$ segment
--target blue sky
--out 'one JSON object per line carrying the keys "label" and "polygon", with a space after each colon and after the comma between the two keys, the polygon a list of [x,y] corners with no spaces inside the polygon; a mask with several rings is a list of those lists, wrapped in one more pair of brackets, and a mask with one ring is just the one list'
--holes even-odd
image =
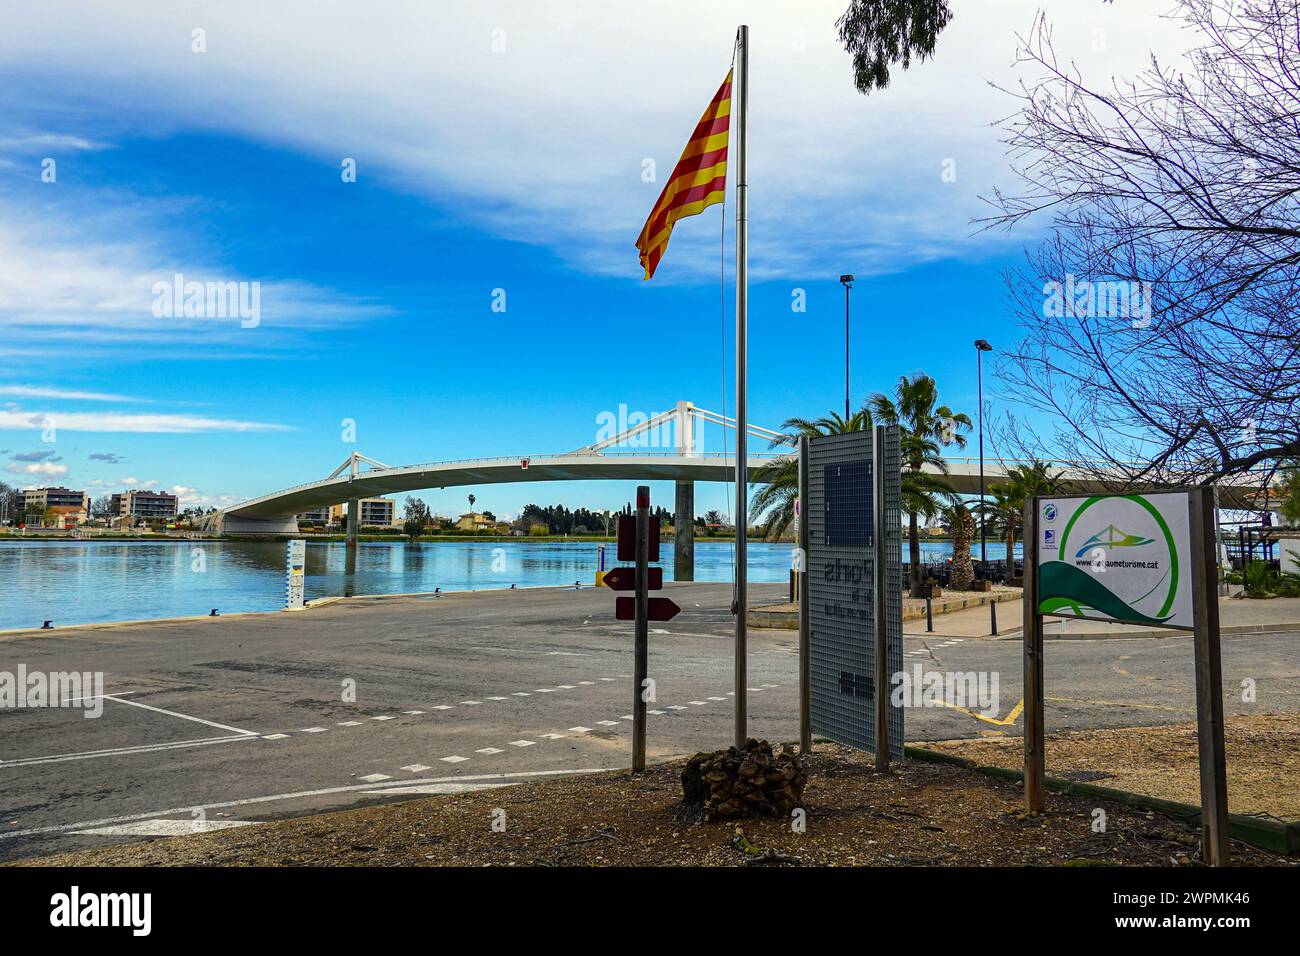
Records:
{"label": "blue sky", "polygon": [[[17,485],[66,484],[100,494],[140,485],[178,490],[187,503],[219,506],[326,475],[354,449],[389,464],[568,451],[596,440],[601,412],[665,410],[682,398],[714,410],[732,409],[732,205],[727,206],[725,329],[719,301],[719,206],[679,224],[655,281],[642,283],[633,242],[663,182],[643,180],[646,159],[666,173],[727,68],[735,24],[747,19],[754,33],[751,152],[750,413],[759,425],[842,407],[842,272],[854,272],[853,401],[921,369],[935,376],[952,407],[975,413],[975,336],[1006,347],[1017,335],[1004,307],[1001,272],[1035,236],[975,234],[982,196],[1011,181],[994,123],[1014,102],[987,83],[1013,84],[1014,33],[1027,30],[1037,3],[960,3],[934,61],[899,74],[888,92],[859,96],[833,31],[842,3],[754,4],[605,4],[560,0],[546,4],[279,4],[132,4],[125,10],[56,2],[7,14],[0,61],[0,479]],[[1113,5],[1046,2],[1061,44],[1087,74],[1132,72],[1150,45],[1178,46],[1156,3]],[[154,286],[178,273],[202,281],[260,283],[259,323],[154,315]],[[530,502],[619,507],[633,492],[620,482],[459,489],[423,495],[436,511],[459,513],[468,491],[501,516]],[[725,487],[700,486],[697,510],[725,506]],[[341,441],[343,419],[356,420],[356,444]],[[356,182],[340,176],[347,158],[356,160]],[[806,312],[791,311],[796,289],[806,294]],[[721,450],[721,434],[708,432],[706,450]]]}

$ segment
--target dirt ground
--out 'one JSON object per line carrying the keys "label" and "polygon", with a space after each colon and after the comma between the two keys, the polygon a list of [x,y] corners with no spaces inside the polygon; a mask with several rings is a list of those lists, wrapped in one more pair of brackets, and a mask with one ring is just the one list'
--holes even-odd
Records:
{"label": "dirt ground", "polygon": [[[868,756],[833,745],[819,745],[810,759],[810,782],[804,796],[806,832],[794,832],[790,820],[702,821],[680,807],[682,761],[657,766],[635,777],[623,772],[538,781],[512,787],[421,800],[43,858],[28,865],[60,866],[189,865],[545,866],[782,865],[1193,865],[1199,860],[1198,829],[1164,816],[1106,804],[1106,832],[1093,832],[1095,802],[1049,793],[1045,815],[1024,816],[1019,785],[995,780],[965,768],[908,760],[890,774],[875,774]],[[1300,865],[1295,861],[1234,842],[1233,863],[1240,865]],[[493,829],[494,819],[505,823],[504,833]]]}
{"label": "dirt ground", "polygon": [[[1195,722],[1167,726],[1071,732],[1051,735],[1046,740],[1046,771],[1050,775],[1193,805],[1200,804],[1198,750]],[[1300,715],[1292,713],[1226,717],[1225,730],[1229,810],[1234,813],[1267,815],[1290,822],[1300,820]],[[1023,741],[1019,738],[927,742],[927,748],[959,755],[984,766],[1023,768]]]}

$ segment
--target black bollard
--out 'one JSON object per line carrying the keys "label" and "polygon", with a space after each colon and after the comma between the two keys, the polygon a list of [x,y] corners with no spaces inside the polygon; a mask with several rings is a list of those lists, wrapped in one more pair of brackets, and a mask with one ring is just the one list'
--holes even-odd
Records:
{"label": "black bollard", "polygon": [[932,596],[927,593],[926,600],[926,619],[927,621],[926,632],[933,632],[932,609]]}
{"label": "black bollard", "polygon": [[45,620],[42,625],[41,629],[52,629],[52,620]]}
{"label": "black bollard", "polygon": [[996,607],[996,602],[991,600],[990,602],[991,624],[991,636],[997,636],[998,634]]}

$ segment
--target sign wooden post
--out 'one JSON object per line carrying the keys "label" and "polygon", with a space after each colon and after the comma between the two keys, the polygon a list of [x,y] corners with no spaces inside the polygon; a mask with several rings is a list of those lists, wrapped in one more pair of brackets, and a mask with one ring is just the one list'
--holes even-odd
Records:
{"label": "sign wooden post", "polygon": [[1213,498],[1208,488],[1198,487],[1189,493],[1189,508],[1195,629],[1194,635],[1203,858],[1211,866],[1227,865],[1230,856],[1228,826],[1227,792],[1217,579],[1218,556]]}
{"label": "sign wooden post", "polygon": [[[1037,592],[1037,577],[1039,528],[1037,519],[1039,499],[1031,498],[1024,507],[1023,590],[1023,624],[1024,776],[1024,792],[1027,813],[1042,812],[1045,781],[1043,674],[1043,645],[1042,614],[1038,611]],[[1009,567],[1014,568],[1014,555],[1007,555]]]}
{"label": "sign wooden post", "polygon": [[644,687],[648,669],[648,628],[647,607],[648,603],[649,519],[649,486],[637,486],[634,653],[634,688],[632,770],[635,772],[645,770],[646,732],[646,702],[644,696]]}
{"label": "sign wooden post", "polygon": [[1218,604],[1216,581],[1218,559],[1213,489],[1200,486],[1189,490],[1146,493],[1032,498],[1025,508],[1024,651],[1025,789],[1027,810],[1041,811],[1045,778],[1043,714],[1043,615],[1168,628],[1192,632],[1194,641],[1203,856],[1207,865],[1225,865],[1229,859],[1228,814]]}

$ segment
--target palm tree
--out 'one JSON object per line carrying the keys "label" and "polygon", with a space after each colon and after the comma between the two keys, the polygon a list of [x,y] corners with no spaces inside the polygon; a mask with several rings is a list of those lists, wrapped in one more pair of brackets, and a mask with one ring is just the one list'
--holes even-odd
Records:
{"label": "palm tree", "polygon": [[468,501],[470,510],[470,514],[471,520],[473,517],[473,511],[474,505],[476,501],[476,497],[473,493],[468,495]]}
{"label": "palm tree", "polygon": [[965,503],[956,502],[943,509],[943,519],[952,537],[953,556],[948,585],[954,591],[964,591],[970,589],[974,579],[974,571],[971,559],[971,543],[974,537],[975,523],[970,510]]}
{"label": "palm tree", "polygon": [[1060,471],[1053,475],[1048,464],[1035,459],[1030,465],[1021,464],[1009,470],[1007,481],[993,484],[988,488],[991,499],[984,507],[984,515],[1005,539],[1009,583],[1015,581],[1014,566],[1014,544],[1023,531],[1023,514],[1025,502],[1031,497],[1056,494],[1060,487]]}
{"label": "palm tree", "polygon": [[[779,537],[788,529],[795,517],[795,503],[798,496],[798,456],[777,458],[764,466],[755,477],[755,481],[765,483],[755,496],[750,506],[750,522],[756,524],[765,513],[769,515],[763,530],[764,538]],[[868,424],[865,412],[859,411],[847,419],[835,412],[814,420],[797,417],[787,419],[781,427],[791,433],[787,438],[774,440],[769,447],[797,444],[798,437],[817,437],[865,430]]]}
{"label": "palm tree", "polygon": [[965,447],[966,439],[960,432],[971,430],[971,420],[965,413],[953,413],[948,406],[939,404],[936,381],[931,377],[922,373],[913,377],[901,376],[892,398],[882,393],[873,393],[864,407],[867,423],[898,424],[900,431],[900,450],[903,468],[902,485],[902,506],[908,517],[910,591],[913,597],[921,596],[922,580],[920,561],[919,519],[923,517],[928,520],[939,514],[944,504],[955,502],[956,497],[943,475],[947,475],[947,466],[940,451],[945,446]]}

